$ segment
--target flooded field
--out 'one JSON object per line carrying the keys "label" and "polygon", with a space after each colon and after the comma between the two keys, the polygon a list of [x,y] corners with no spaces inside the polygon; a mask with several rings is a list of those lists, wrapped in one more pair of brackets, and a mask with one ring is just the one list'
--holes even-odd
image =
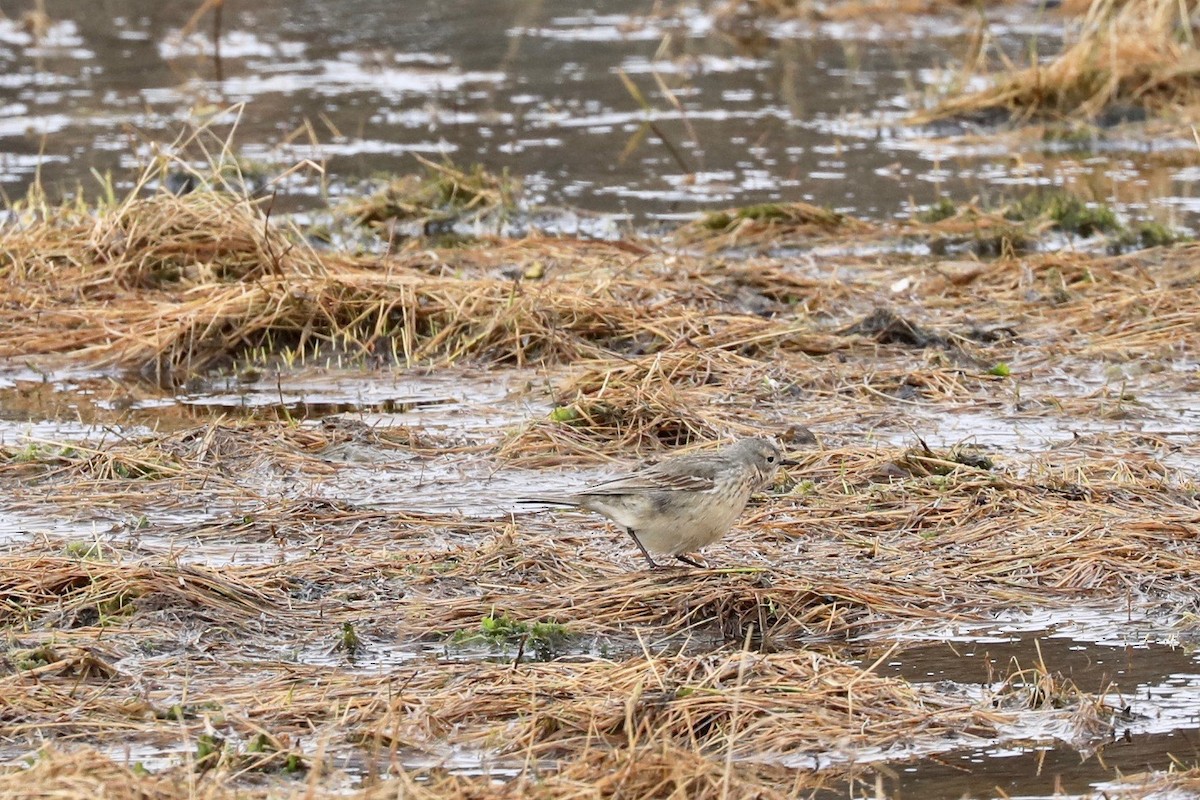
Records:
{"label": "flooded field", "polygon": [[[1153,0],[1097,5],[814,4],[375,4],[108,3],[103,16],[49,0],[0,18],[0,183],[9,197],[0,246],[0,797],[224,798],[781,797],[1189,797],[1200,793],[1200,350],[1200,247],[1191,241],[1200,149],[1192,135],[1193,5]],[[791,461],[697,566],[648,567],[627,535],[597,515],[520,501],[569,493],[636,465],[750,436],[772,437]],[[1138,14],[1144,68],[1133,76],[1060,83],[1063,59],[1089,42],[1134,64],[1126,14]],[[1025,82],[1031,51],[1043,66],[1032,99]]]}
{"label": "flooded field", "polygon": [[[981,37],[1019,63],[1030,52],[1054,53],[1075,19],[1034,3],[997,4],[983,15],[946,3],[927,2],[934,15],[832,11],[780,20],[716,13],[722,4],[534,2],[408,2],[403,10],[372,0],[339,2],[335,33],[326,3],[273,1],[225,5],[217,54],[211,15],[192,21],[198,3],[121,0],[100,17],[70,0],[44,0],[44,16],[0,18],[0,188],[18,198],[37,174],[58,192],[99,192],[92,170],[128,186],[149,158],[169,149],[184,122],[213,123],[224,135],[236,117],[238,156],[277,191],[277,209],[318,208],[328,195],[357,197],[380,174],[412,171],[414,154],[507,170],[524,181],[528,204],[548,209],[557,228],[612,236],[614,222],[668,220],[735,205],[801,200],[872,218],[907,216],[945,196],[994,204],[1058,185],[1133,217],[1194,229],[1200,184],[1194,141],[1186,127],[1170,131],[1123,124],[1146,116],[1119,104],[1086,129],[1065,120],[1041,122],[1016,137],[1000,118],[905,125],[912,113],[960,78],[962,59]],[[305,159],[322,169],[305,168],[277,177]]]}

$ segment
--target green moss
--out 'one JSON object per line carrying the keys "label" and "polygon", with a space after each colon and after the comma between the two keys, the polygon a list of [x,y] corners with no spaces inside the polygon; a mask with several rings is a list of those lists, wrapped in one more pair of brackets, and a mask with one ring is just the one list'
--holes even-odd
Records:
{"label": "green moss", "polygon": [[122,617],[130,615],[135,609],[133,602],[136,596],[134,592],[121,591],[109,598],[101,601],[96,606],[99,617],[98,623],[102,625],[106,624],[116,617]]}
{"label": "green moss", "polygon": [[1138,224],[1135,228],[1134,232],[1141,246],[1145,248],[1170,245],[1189,238],[1177,231],[1171,229],[1163,224],[1151,221],[1147,221]]}
{"label": "green moss", "polygon": [[103,547],[99,542],[77,541],[70,541],[64,546],[64,551],[67,556],[83,560],[103,560]]}
{"label": "green moss", "polygon": [[528,626],[515,620],[507,615],[495,616],[494,613],[483,617],[480,626],[480,632],[483,637],[492,641],[504,641],[514,639],[528,631]]}
{"label": "green moss", "polygon": [[960,449],[955,449],[950,454],[950,460],[956,463],[982,470],[991,470],[995,467],[993,460],[985,454],[976,450]]}
{"label": "green moss", "polygon": [[272,744],[270,739],[265,733],[259,733],[248,741],[246,748],[246,752],[251,753],[267,753],[274,752],[275,748]]}
{"label": "green moss", "polygon": [[73,459],[78,455],[78,451],[72,447],[30,442],[19,448],[0,448],[0,461],[6,460],[13,463],[50,463],[58,461]]}
{"label": "green moss", "polygon": [[1104,204],[1089,204],[1073,194],[1061,191],[1034,192],[1006,208],[1003,215],[1010,220],[1026,222],[1051,221],[1054,227],[1065,232],[1087,237],[1100,233],[1120,233],[1123,228],[1115,212]]}
{"label": "green moss", "polygon": [[796,483],[788,494],[804,496],[814,494],[816,487],[814,481],[810,480],[803,480]]}
{"label": "green moss", "polygon": [[431,177],[434,187],[438,194],[441,205],[454,208],[465,208],[487,199],[494,192],[507,193],[511,188],[512,181],[506,170],[499,176],[492,175],[480,163],[472,166],[469,172],[459,173],[434,173]]}
{"label": "green moss", "polygon": [[988,370],[988,373],[994,376],[1001,377],[1008,377],[1011,373],[1009,365],[1005,362],[997,362],[992,368]]}
{"label": "green moss", "polygon": [[356,632],[354,626],[351,622],[348,621],[343,623],[339,644],[340,649],[352,656],[358,652],[361,646],[361,641]]}
{"label": "green moss", "polygon": [[780,220],[789,220],[794,216],[786,206],[768,203],[747,206],[738,210],[737,214],[739,218],[761,221]]}
{"label": "green moss", "polygon": [[917,215],[917,219],[922,222],[931,224],[954,217],[958,212],[957,208],[953,202],[947,197],[942,197],[926,209]]}
{"label": "green moss", "polygon": [[1152,221],[1138,222],[1131,230],[1126,230],[1112,243],[1111,250],[1115,253],[1127,252],[1133,250],[1172,245],[1179,242],[1189,240],[1188,236],[1165,225]]}
{"label": "green moss", "polygon": [[113,474],[122,479],[129,480],[156,480],[164,477],[169,473],[163,467],[144,461],[126,461],[114,458],[111,466]]}
{"label": "green moss", "polygon": [[14,651],[8,658],[19,671],[28,671],[49,665],[58,661],[59,657],[56,651],[47,644],[33,649]]}
{"label": "green moss", "polygon": [[223,740],[211,734],[205,733],[198,736],[195,754],[196,766],[201,769],[205,769],[215,765],[220,758],[224,745]]}
{"label": "green moss", "polygon": [[561,406],[555,408],[550,415],[550,419],[555,422],[569,424],[575,422],[579,417],[579,411],[573,406]]}
{"label": "green moss", "polygon": [[392,220],[424,220],[439,228],[434,234],[447,233],[455,220],[465,212],[514,207],[517,182],[506,172],[497,175],[487,171],[481,164],[464,171],[447,164],[439,166],[427,164],[425,175],[406,175],[392,179],[385,188],[370,198],[351,205],[347,210],[359,224],[366,225]]}
{"label": "green moss", "polygon": [[181,722],[187,720],[195,719],[197,716],[197,711],[195,706],[191,704],[174,704],[164,709],[155,709],[155,715],[156,719],[175,721]]}
{"label": "green moss", "polygon": [[728,213],[722,212],[714,212],[705,215],[700,221],[700,225],[708,230],[719,231],[727,229],[733,222],[733,218]]}
{"label": "green moss", "polygon": [[553,621],[537,621],[530,623],[519,621],[506,614],[497,615],[493,612],[482,617],[478,629],[457,631],[451,638],[451,643],[459,645],[484,644],[494,647],[509,647],[523,644],[538,660],[550,660],[573,638],[566,626]]}

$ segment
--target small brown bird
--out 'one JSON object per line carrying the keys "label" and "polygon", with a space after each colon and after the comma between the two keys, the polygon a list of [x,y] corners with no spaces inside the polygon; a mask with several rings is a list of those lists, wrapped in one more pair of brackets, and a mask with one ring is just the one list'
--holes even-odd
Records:
{"label": "small brown bird", "polygon": [[743,511],[752,493],[772,485],[777,468],[786,463],[778,446],[765,438],[748,438],[714,452],[679,456],[565,496],[531,496],[520,501],[582,508],[602,514],[624,528],[652,567],[658,567],[650,553],[664,553],[692,566],[704,566],[686,555],[718,540],[729,530]]}

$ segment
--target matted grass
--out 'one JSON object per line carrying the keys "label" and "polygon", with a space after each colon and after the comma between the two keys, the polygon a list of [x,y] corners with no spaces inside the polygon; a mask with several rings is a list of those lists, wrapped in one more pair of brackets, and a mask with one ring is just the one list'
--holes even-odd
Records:
{"label": "matted grass", "polygon": [[[1062,52],[1043,62],[1024,67],[1005,62],[992,76],[992,87],[943,99],[931,110],[918,115],[912,121],[919,122],[998,109],[1020,118],[1077,115],[1092,118],[1113,107],[1142,107],[1151,113],[1195,119],[1200,96],[1200,58],[1190,17],[1192,4],[1175,0],[1095,0],[1077,24],[1070,24]],[[964,65],[965,74],[982,71],[988,52],[979,53],[980,63]]]}
{"label": "matted grass", "polygon": [[[318,251],[237,195],[142,196],[81,217],[76,210],[23,215],[0,234],[0,349],[33,362],[102,364],[203,383],[213,365],[265,375],[329,352],[403,378],[465,361],[514,390],[496,404],[512,424],[488,426],[493,409],[459,404],[485,431],[462,437],[449,411],[428,427],[417,412],[311,421],[224,418],[175,430],[131,432],[119,408],[89,410],[111,431],[87,442],[35,436],[0,446],[0,483],[15,531],[0,555],[4,747],[33,761],[0,774],[0,798],[17,795],[21,779],[67,797],[115,784],[111,797],[324,797],[349,788],[363,797],[785,797],[864,779],[854,760],[867,752],[910,758],[984,740],[1006,742],[1021,719],[1062,726],[1082,746],[1100,745],[1114,720],[1100,686],[1075,687],[1047,666],[1009,666],[982,692],[881,676],[877,667],[914,644],[901,635],[981,622],[998,613],[1089,604],[1169,610],[1177,632],[1195,630],[1196,492],[1189,435],[1170,415],[1170,398],[1190,392],[1199,340],[1200,247],[1183,244],[1109,258],[1079,251],[957,260],[866,256],[736,257],[733,248],[804,241],[817,223],[866,236],[851,220],[744,218],[697,249],[539,238],[373,256]],[[735,530],[702,554],[711,568],[645,571],[626,536],[592,515],[515,513],[516,494],[572,485],[559,471],[619,465],[748,434],[777,435],[798,463],[753,501]],[[1008,447],[934,441],[930,431],[959,418],[1021,422],[1038,432]],[[91,536],[39,530],[45,517],[92,528]],[[150,773],[122,765],[124,749],[157,760]],[[459,490],[467,497],[461,514],[438,501]]]}

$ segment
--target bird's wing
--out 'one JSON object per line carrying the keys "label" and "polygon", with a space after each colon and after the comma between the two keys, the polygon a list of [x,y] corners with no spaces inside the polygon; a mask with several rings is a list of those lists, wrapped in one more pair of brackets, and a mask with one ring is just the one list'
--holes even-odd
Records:
{"label": "bird's wing", "polygon": [[580,495],[615,495],[641,491],[709,491],[715,487],[715,467],[711,465],[694,461],[689,464],[680,465],[672,460],[637,472],[588,487],[579,492]]}

